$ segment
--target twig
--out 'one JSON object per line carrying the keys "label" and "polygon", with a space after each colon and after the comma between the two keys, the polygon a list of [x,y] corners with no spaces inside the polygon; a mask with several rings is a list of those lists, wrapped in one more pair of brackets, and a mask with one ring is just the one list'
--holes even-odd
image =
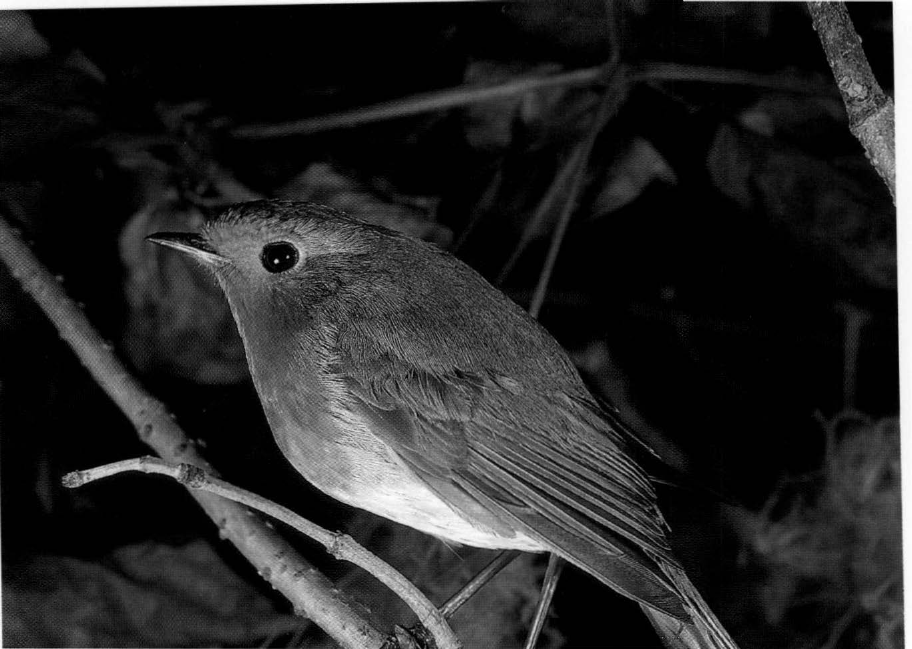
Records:
{"label": "twig", "polygon": [[572,180],[565,199],[559,219],[552,237],[551,244],[528,310],[532,317],[537,318],[543,303],[558,254],[571,217],[575,210],[578,198],[582,188],[585,175],[585,170],[597,136],[620,102],[616,94],[626,92],[626,82],[623,76],[625,71],[621,68],[616,68],[616,73],[611,77],[620,78],[618,84],[609,84],[605,91],[597,111],[593,116],[592,123],[586,136],[580,145],[579,155]]}
{"label": "twig", "polygon": [[510,551],[504,550],[499,553],[490,563],[477,574],[439,609],[444,618],[449,619],[466,602],[495,576],[519,556],[520,552],[515,550]]}
{"label": "twig", "polygon": [[449,248],[449,252],[455,255],[461,250],[482,220],[488,215],[490,211],[487,206],[493,203],[498,192],[503,183],[504,173],[503,168],[503,164],[497,164],[493,177],[479,199],[475,201],[466,225],[462,230],[457,238]]}
{"label": "twig", "polygon": [[498,99],[554,86],[589,85],[604,76],[604,69],[599,66],[545,76],[520,78],[496,85],[478,88],[463,86],[437,91],[419,94],[404,98],[357,108],[351,110],[278,124],[268,124],[241,126],[232,130],[231,134],[237,138],[262,139],[295,135],[304,135],[344,128],[462,106],[474,103]]}
{"label": "twig", "polygon": [[565,564],[564,560],[554,553],[550,554],[539,602],[535,612],[524,649],[535,649],[536,644],[546,620],[559,578]]}
{"label": "twig", "polygon": [[[194,445],[176,423],[164,405],[145,390],[116,357],[111,346],[95,331],[82,311],[66,294],[58,282],[40,263],[5,219],[0,218],[0,258],[9,268],[12,275],[41,308],[98,384],[134,425],[141,439],[169,462],[194,464],[210,474],[216,472],[197,452]],[[191,490],[192,495],[217,525],[221,536],[230,540],[264,577],[292,603],[296,611],[311,619],[345,648],[379,647],[385,636],[372,627],[334,587],[330,581],[311,566],[280,536],[245,508],[208,493]]]}
{"label": "twig", "polygon": [[538,232],[547,215],[555,202],[565,188],[570,178],[578,175],[584,146],[577,145],[559,171],[536,208],[532,217],[526,222],[519,239],[510,257],[503,265],[495,281],[495,285],[499,286],[504,283],[532,239],[534,233]]}
{"label": "twig", "polygon": [[655,62],[639,65],[629,73],[630,81],[666,81],[746,86],[804,95],[828,95],[833,93],[832,87],[810,80],[805,80],[793,75],[755,73],[745,70],[664,62]]}
{"label": "twig", "polygon": [[844,319],[843,332],[843,409],[853,409],[855,405],[857,384],[858,366],[861,349],[862,335],[864,327],[870,320],[870,314],[865,310],[859,308],[848,302],[838,302],[835,308],[842,313]]}
{"label": "twig", "polygon": [[855,603],[845,611],[831,628],[823,644],[817,645],[822,649],[832,649],[837,646],[840,640],[859,615],[859,604]]}
{"label": "twig", "polygon": [[537,319],[545,297],[558,253],[582,188],[586,168],[595,142],[604,125],[615,111],[625,97],[628,87],[626,67],[621,64],[621,45],[618,36],[617,16],[614,3],[606,2],[604,6],[606,11],[605,24],[608,31],[609,56],[603,67],[605,88],[597,109],[592,118],[588,133],[581,143],[573,179],[567,193],[561,214],[552,236],[552,240],[528,310],[531,316]]}
{"label": "twig", "polygon": [[202,468],[188,464],[173,465],[156,458],[149,456],[112,463],[91,469],[68,473],[63,479],[64,485],[70,488],[78,487],[93,481],[129,471],[136,471],[166,475],[189,487],[214,494],[264,513],[286,524],[323,545],[334,558],[351,562],[370,573],[399,596],[417,615],[420,621],[434,637],[439,649],[458,649],[460,643],[440,612],[412,583],[390,565],[366,550],[349,536],[341,533],[333,533],[309,521],[287,508],[207,474]]}
{"label": "twig", "polygon": [[887,185],[895,202],[895,142],[894,101],[886,96],[876,80],[865,55],[859,38],[843,2],[808,2],[807,6],[843,100],[848,114],[850,130],[861,143],[869,160]]}
{"label": "twig", "polygon": [[[605,76],[605,66],[596,66],[545,76],[514,79],[500,84],[477,88],[463,85],[442,90],[418,94],[398,99],[323,115],[277,124],[256,124],[236,127],[231,132],[232,136],[245,139],[265,139],[297,135],[309,135],[334,130],[355,127],[430,112],[439,111],[502,98],[556,86],[583,86],[601,84]],[[752,86],[800,94],[817,95],[830,93],[829,87],[786,75],[752,73],[748,71],[673,63],[657,62],[640,65],[628,77],[628,81],[672,81]]]}

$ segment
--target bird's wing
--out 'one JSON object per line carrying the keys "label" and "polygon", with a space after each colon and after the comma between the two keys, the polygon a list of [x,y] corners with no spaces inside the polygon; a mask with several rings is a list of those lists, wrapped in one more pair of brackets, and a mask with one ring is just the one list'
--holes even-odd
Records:
{"label": "bird's wing", "polygon": [[442,499],[462,513],[486,512],[488,520],[507,522],[542,540],[544,544],[628,596],[684,621],[689,620],[675,587],[661,568],[662,564],[676,565],[665,536],[665,524],[657,507],[651,482],[625,452],[625,438],[612,429],[589,398],[526,388],[512,378],[489,372],[433,371],[411,365],[384,351],[369,359],[361,350],[357,360],[340,356],[334,370],[348,389],[349,405],[371,421],[373,432],[392,448]]}

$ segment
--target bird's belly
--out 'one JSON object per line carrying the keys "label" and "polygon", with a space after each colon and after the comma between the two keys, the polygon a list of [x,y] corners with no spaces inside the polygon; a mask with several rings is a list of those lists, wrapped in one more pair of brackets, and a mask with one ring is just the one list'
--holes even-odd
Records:
{"label": "bird's belly", "polygon": [[447,504],[405,465],[389,447],[362,426],[352,426],[349,421],[343,431],[330,416],[321,416],[307,435],[302,434],[302,426],[292,419],[273,412],[268,415],[275,437],[284,455],[301,474],[317,488],[338,500],[451,542],[492,549],[517,549],[529,551],[542,551],[542,543],[521,532],[506,528],[495,530],[486,525],[471,522]]}

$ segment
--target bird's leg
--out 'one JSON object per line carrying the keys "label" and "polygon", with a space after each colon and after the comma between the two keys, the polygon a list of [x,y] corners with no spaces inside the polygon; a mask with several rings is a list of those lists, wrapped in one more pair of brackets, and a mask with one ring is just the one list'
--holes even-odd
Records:
{"label": "bird's leg", "polygon": [[564,565],[564,561],[554,553],[549,555],[549,560],[544,579],[541,594],[535,614],[524,649],[534,649],[546,619],[559,577]]}
{"label": "bird's leg", "polygon": [[444,618],[448,619],[483,586],[508,565],[521,553],[516,550],[504,550],[499,553],[490,563],[477,574],[439,609]]}

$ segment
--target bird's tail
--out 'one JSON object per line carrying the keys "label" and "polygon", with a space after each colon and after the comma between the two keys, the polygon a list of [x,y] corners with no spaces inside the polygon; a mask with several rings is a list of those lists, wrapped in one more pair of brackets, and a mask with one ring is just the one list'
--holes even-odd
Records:
{"label": "bird's tail", "polygon": [[685,603],[686,608],[692,619],[693,624],[688,624],[644,604],[641,605],[667,649],[739,649],[737,645],[716,617],[683,571],[679,567],[663,564],[663,570],[676,585]]}

